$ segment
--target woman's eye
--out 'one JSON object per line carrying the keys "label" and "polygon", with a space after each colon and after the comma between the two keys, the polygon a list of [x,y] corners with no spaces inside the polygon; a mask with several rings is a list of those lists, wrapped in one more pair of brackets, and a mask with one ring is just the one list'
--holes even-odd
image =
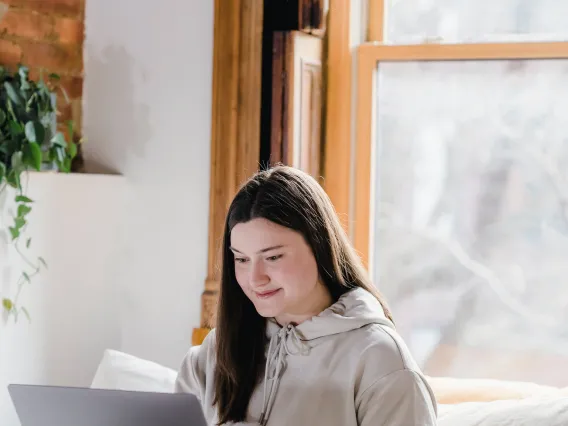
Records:
{"label": "woman's eye", "polygon": [[270,261],[275,261],[281,258],[283,256],[281,255],[273,255],[275,256],[271,256],[266,259]]}
{"label": "woman's eye", "polygon": [[245,258],[235,258],[235,262],[238,263],[244,263],[248,260]]}

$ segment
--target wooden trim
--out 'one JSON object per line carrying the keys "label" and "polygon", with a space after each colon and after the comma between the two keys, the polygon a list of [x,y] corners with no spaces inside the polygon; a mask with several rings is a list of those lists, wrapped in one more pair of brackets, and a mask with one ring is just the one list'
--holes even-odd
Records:
{"label": "wooden trim", "polygon": [[287,137],[283,140],[284,154],[283,159],[285,163],[301,169],[313,176],[318,181],[321,177],[321,154],[322,96],[322,39],[317,36],[300,31],[286,32],[286,66],[285,95],[287,108],[284,112],[284,118],[287,125]]}
{"label": "wooden trim", "polygon": [[[327,61],[325,121],[324,150],[323,185],[335,208],[342,219],[346,218],[350,211],[351,153],[351,92],[352,58],[350,48],[350,1],[342,0],[330,0],[329,6],[327,32]],[[348,220],[343,220],[344,227],[349,230]]]}
{"label": "wooden trim", "polygon": [[308,29],[313,31],[324,30],[324,0],[299,0],[303,3],[306,3],[307,7],[303,7],[303,17],[301,17],[301,21],[300,29]]}
{"label": "wooden trim", "polygon": [[486,60],[537,59],[555,59],[568,58],[568,42],[551,42],[549,43],[524,43],[452,44],[394,45],[382,45],[374,43],[367,43],[360,46],[357,51],[356,116],[355,143],[355,163],[353,243],[366,265],[369,266],[369,257],[372,252],[373,216],[372,212],[374,191],[372,189],[374,181],[373,172],[374,153],[373,148],[375,139],[373,126],[376,95],[374,77],[378,63],[382,61],[405,61]]}
{"label": "wooden trim", "polygon": [[272,67],[271,102],[270,139],[271,139],[270,162],[273,165],[277,163],[283,163],[286,157],[284,153],[286,148],[284,141],[288,139],[287,126],[287,119],[284,113],[287,109],[287,101],[286,78],[285,74],[286,70],[286,64],[287,40],[286,35],[289,32],[275,31],[273,35],[272,49],[273,53]]}
{"label": "wooden trim", "polygon": [[371,211],[372,203],[371,199],[372,169],[373,160],[372,155],[373,149],[373,116],[374,104],[373,99],[375,94],[373,81],[376,67],[376,60],[368,55],[361,54],[360,50],[357,59],[356,110],[355,147],[355,172],[354,176],[355,182],[354,189],[353,245],[361,257],[365,266],[369,265],[368,259],[371,252],[370,246],[371,242],[370,234],[371,230]]}
{"label": "wooden trim", "polygon": [[311,0],[311,16],[312,27],[307,32],[317,37],[324,38],[327,30],[327,16],[329,4],[329,0]]}
{"label": "wooden trim", "polygon": [[467,44],[428,44],[406,45],[385,45],[374,43],[365,43],[358,47],[358,56],[370,61],[420,61],[431,60],[435,61],[452,60],[478,60],[541,59],[556,59],[568,57],[568,42],[536,42],[532,43],[489,43]]}
{"label": "wooden trim", "polygon": [[295,95],[297,87],[297,82],[295,78],[296,71],[295,66],[295,46],[294,37],[295,31],[289,31],[284,33],[285,43],[285,56],[284,60],[285,64],[284,87],[286,109],[283,110],[283,120],[285,124],[285,132],[283,139],[283,150],[282,163],[295,167],[294,161],[295,149],[294,142],[297,138],[297,129],[298,125],[296,116],[301,110],[301,105],[299,105]]}
{"label": "wooden trim", "polygon": [[260,125],[263,5],[263,0],[215,0],[213,69],[213,87],[209,223],[208,261],[207,276],[202,297],[201,320],[201,327],[194,330],[192,341],[194,345],[200,344],[205,336],[208,329],[214,325],[215,307],[219,289],[218,264],[226,212],[232,199],[241,183],[258,169],[260,150]]}
{"label": "wooden trim", "polygon": [[211,330],[210,328],[200,327],[202,328],[196,328],[193,330],[192,339],[192,345],[200,345],[204,340]]}
{"label": "wooden trim", "polygon": [[385,18],[385,0],[368,0],[368,14],[367,37],[367,41],[374,42],[381,42],[384,40]]}

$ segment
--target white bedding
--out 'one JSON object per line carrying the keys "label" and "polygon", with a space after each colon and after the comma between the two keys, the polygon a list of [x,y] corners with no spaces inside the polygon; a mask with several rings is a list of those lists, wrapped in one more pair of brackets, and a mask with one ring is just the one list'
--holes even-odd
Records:
{"label": "white bedding", "polygon": [[109,349],[105,351],[92,382],[91,387],[102,389],[115,389],[136,391],[164,392],[169,393],[174,391],[174,385],[177,374],[177,372],[159,364],[146,360],[118,351]]}
{"label": "white bedding", "polygon": [[454,405],[439,405],[438,426],[568,426],[568,396],[550,397],[535,397],[518,400],[506,400],[490,402],[480,402],[462,403]]}
{"label": "white bedding", "polygon": [[[541,395],[523,399],[505,400],[489,402],[472,402],[453,404],[439,404],[438,426],[568,426],[568,389],[558,392],[557,396]],[[111,350],[107,350],[104,354],[91,386],[99,388],[166,392],[172,392],[176,375],[175,371],[161,365],[120,352]],[[444,392],[450,392],[448,387]]]}

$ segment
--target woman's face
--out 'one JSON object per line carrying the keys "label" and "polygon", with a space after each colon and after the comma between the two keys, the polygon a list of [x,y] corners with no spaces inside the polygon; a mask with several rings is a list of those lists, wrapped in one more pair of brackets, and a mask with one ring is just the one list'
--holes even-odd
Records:
{"label": "woman's face", "polygon": [[236,278],[241,288],[254,305],[260,315],[264,317],[274,317],[282,325],[289,323],[299,323],[319,313],[324,309],[331,305],[331,297],[325,286],[318,280],[318,270],[314,255],[301,234],[262,218],[235,225],[231,233],[231,246],[234,256]]}

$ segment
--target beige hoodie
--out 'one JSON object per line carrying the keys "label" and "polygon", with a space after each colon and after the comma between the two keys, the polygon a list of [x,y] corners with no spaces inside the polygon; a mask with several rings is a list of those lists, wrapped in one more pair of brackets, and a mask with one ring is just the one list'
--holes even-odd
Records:
{"label": "beige hoodie", "polygon": [[[432,391],[393,325],[385,316],[380,303],[367,290],[355,289],[345,294],[333,305],[318,315],[296,326],[281,327],[273,321],[267,321],[267,332],[270,339],[263,383],[253,392],[249,406],[247,422],[238,425],[297,426],[429,426],[436,425],[437,406]],[[198,396],[209,424],[214,426],[219,419],[212,404],[214,389],[212,381],[215,364],[215,334],[214,329],[206,338],[202,345],[191,348],[182,365],[176,383],[176,392],[192,393]]]}

